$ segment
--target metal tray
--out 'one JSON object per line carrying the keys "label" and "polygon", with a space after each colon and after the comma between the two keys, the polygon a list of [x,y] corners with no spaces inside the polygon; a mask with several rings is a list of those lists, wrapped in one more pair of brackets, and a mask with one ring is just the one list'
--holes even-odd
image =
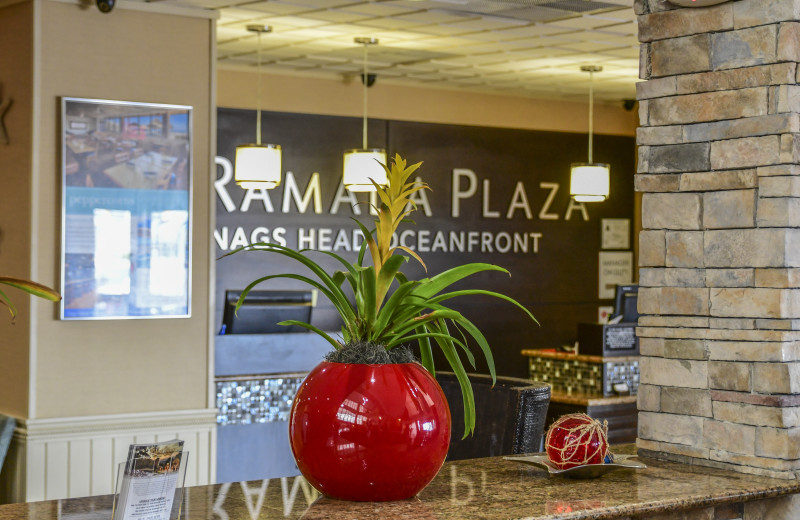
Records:
{"label": "metal tray", "polygon": [[596,478],[613,471],[620,469],[645,469],[646,465],[638,461],[629,460],[636,455],[615,455],[612,463],[583,465],[565,469],[559,469],[552,464],[548,459],[546,455],[532,455],[528,456],[502,457],[506,460],[532,465],[545,469],[552,475],[562,476],[566,477],[579,479]]}

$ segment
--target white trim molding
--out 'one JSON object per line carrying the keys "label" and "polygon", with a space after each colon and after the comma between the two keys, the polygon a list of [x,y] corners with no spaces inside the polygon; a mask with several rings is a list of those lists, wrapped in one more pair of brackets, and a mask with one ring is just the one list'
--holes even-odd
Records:
{"label": "white trim molding", "polygon": [[186,486],[214,484],[216,472],[216,409],[205,409],[46,419],[20,420],[4,465],[3,477],[0,483],[0,502],[27,502],[113,493],[117,465],[125,460],[130,444],[162,441],[177,438],[184,440],[184,449],[189,452],[186,480]]}

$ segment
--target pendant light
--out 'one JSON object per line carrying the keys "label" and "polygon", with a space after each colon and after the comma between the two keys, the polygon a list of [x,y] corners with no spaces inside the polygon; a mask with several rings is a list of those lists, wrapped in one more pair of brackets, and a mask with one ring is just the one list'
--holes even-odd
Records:
{"label": "pendant light", "polygon": [[343,181],[345,188],[352,192],[366,192],[377,191],[372,181],[382,186],[389,184],[383,166],[378,163],[386,164],[386,152],[382,149],[369,149],[367,145],[367,90],[370,85],[368,73],[368,47],[378,43],[378,38],[358,37],[353,40],[364,46],[364,57],[362,82],[363,86],[363,113],[362,148],[344,151],[343,166]]}
{"label": "pendant light", "polygon": [[582,66],[581,71],[590,73],[589,118],[588,149],[588,163],[575,163],[571,164],[570,194],[573,199],[579,202],[603,202],[609,197],[610,169],[609,164],[601,163],[593,163],[593,73],[603,71],[601,66]]}
{"label": "pendant light", "polygon": [[281,148],[278,144],[261,144],[261,34],[271,32],[271,27],[264,25],[248,25],[246,30],[258,33],[257,72],[257,102],[256,143],[236,146],[236,152],[234,174],[235,181],[242,189],[273,189],[281,183]]}

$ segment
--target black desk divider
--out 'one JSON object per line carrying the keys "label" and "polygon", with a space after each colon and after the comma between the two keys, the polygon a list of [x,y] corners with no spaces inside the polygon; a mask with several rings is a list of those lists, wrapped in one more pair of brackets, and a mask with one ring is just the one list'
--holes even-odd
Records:
{"label": "black desk divider", "polygon": [[221,334],[229,335],[236,334],[297,333],[308,333],[307,329],[296,325],[286,326],[277,324],[282,321],[293,320],[309,323],[311,319],[311,314],[314,301],[313,290],[254,290],[249,292],[237,312],[235,308],[242,291],[226,290],[225,296]]}

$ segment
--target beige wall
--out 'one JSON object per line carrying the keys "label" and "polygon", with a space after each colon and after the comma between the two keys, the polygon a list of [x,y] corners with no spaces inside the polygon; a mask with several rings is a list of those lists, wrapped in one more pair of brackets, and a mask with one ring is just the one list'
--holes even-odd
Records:
{"label": "beige wall", "polygon": [[[19,171],[34,180],[33,229],[23,225],[34,241],[33,275],[42,282],[58,287],[60,258],[61,179],[59,127],[60,96],[193,105],[193,209],[192,318],[185,319],[73,321],[58,321],[54,307],[43,303],[35,304],[35,324],[30,337],[33,351],[31,410],[23,417],[42,418],[207,408],[209,392],[208,316],[210,256],[209,172],[212,159],[210,144],[213,99],[212,52],[214,20],[117,8],[111,14],[101,14],[96,8],[84,9],[77,3],[38,1],[34,5],[39,17],[41,63],[35,67],[41,109],[34,121],[35,161],[32,169],[20,162]],[[0,396],[0,411],[22,412],[3,392]],[[23,212],[31,205],[21,196],[13,209]],[[28,371],[20,361],[8,370]]]}
{"label": "beige wall", "polygon": [[[369,117],[412,121],[558,131],[585,133],[588,129],[588,91],[586,104],[480,93],[467,91],[404,86],[382,82],[380,76],[374,86],[369,89],[368,100]],[[276,111],[362,117],[362,86],[359,80],[347,82],[335,79],[263,74],[262,79],[262,109]],[[219,68],[217,72],[218,84],[217,106],[231,108],[256,108],[256,74],[238,69]],[[633,136],[638,123],[636,111],[625,111],[621,102],[615,104],[595,104],[595,132],[605,134]]]}
{"label": "beige wall", "polygon": [[[52,305],[37,300],[29,312],[24,296],[20,311],[34,318],[31,333],[27,335],[27,316],[20,318],[13,332],[1,321],[4,342],[12,345],[12,354],[4,347],[0,375],[0,411],[31,419],[208,407],[210,365],[208,344],[211,259],[208,252],[211,226],[209,180],[213,95],[212,58],[213,20],[119,8],[107,15],[71,2],[25,2],[4,8],[0,31],[4,49],[15,48],[15,53],[3,53],[2,67],[13,67],[14,74],[3,74],[4,83],[24,82],[28,68],[28,85],[19,85],[18,101],[7,120],[13,132],[29,136],[9,168],[24,174],[15,177],[13,204],[0,211],[0,224],[6,234],[0,250],[3,268],[7,265],[6,245],[13,242],[16,274],[30,275],[46,284],[59,285],[60,215],[59,98],[67,96],[194,105],[194,151],[192,319],[81,321],[59,321]],[[587,106],[582,103],[566,103],[456,91],[391,85],[380,81],[370,91],[370,115],[379,118],[579,132],[586,132]],[[357,82],[288,76],[264,76],[264,110],[361,116],[361,88]],[[255,107],[255,75],[240,71],[220,70],[217,106],[248,108]],[[596,111],[598,133],[634,135],[634,114],[619,107],[598,105]],[[35,364],[28,367],[27,342],[31,342]],[[33,56],[33,40],[38,35],[40,63]],[[9,212],[20,231],[10,236]],[[34,111],[32,93],[38,90],[39,107]],[[33,391],[28,407],[27,386]],[[32,182],[34,195],[26,198]],[[25,130],[26,117],[33,128]],[[2,177],[9,175],[5,162]]]}
{"label": "beige wall", "polygon": [[[31,3],[18,3],[0,7],[0,49],[13,49],[13,52],[0,51],[0,102],[10,98],[14,100],[5,118],[5,123],[10,139],[10,144],[0,143],[0,275],[30,278],[30,224],[31,216],[30,193],[32,101],[33,53],[33,9]],[[4,293],[14,301],[19,313],[14,326],[4,308],[0,308],[0,397],[0,412],[22,417],[27,413],[28,384],[30,312],[29,297],[20,291],[3,287]]]}

